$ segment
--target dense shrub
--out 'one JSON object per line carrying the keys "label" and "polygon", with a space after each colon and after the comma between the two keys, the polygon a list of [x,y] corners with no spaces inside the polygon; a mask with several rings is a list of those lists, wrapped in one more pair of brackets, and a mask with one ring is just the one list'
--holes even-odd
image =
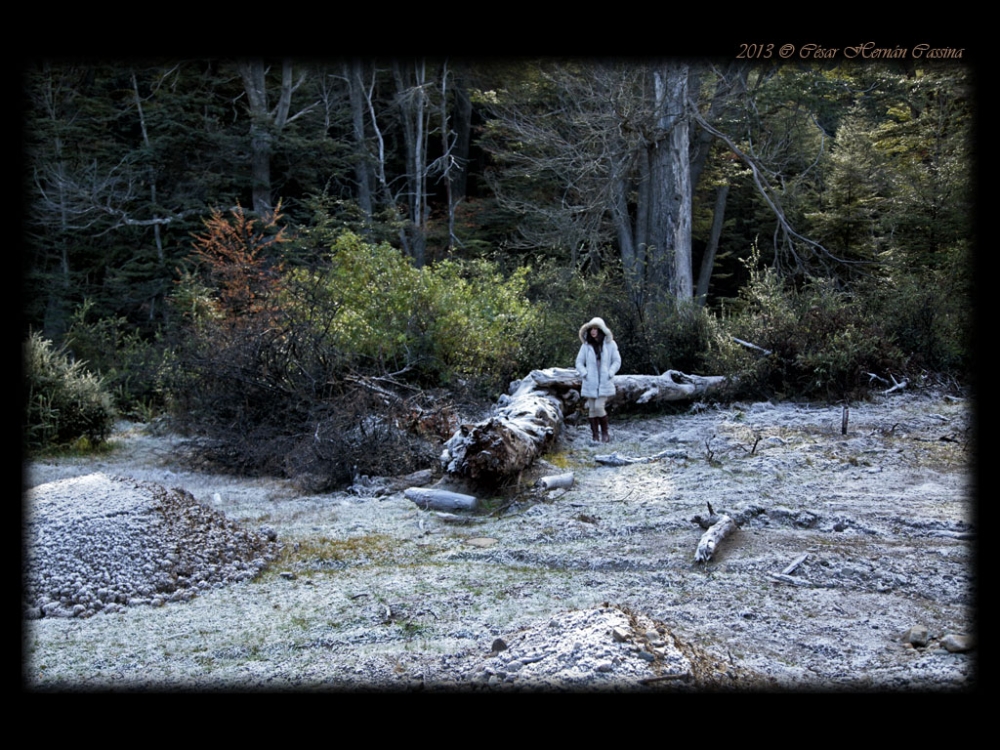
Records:
{"label": "dense shrub", "polygon": [[919,271],[900,269],[862,290],[869,300],[872,313],[884,322],[885,329],[897,346],[908,355],[910,368],[943,373],[966,373],[971,365],[971,337],[973,313],[971,267],[966,248],[962,247],[943,253],[942,267],[924,268]]}
{"label": "dense shrub", "polygon": [[[419,390],[471,379],[490,389],[491,398],[519,368],[519,344],[534,320],[534,309],[524,296],[525,273],[503,276],[489,262],[445,262],[419,269],[390,245],[368,243],[346,232],[336,240],[327,263],[262,276],[251,268],[250,277],[267,281],[254,289],[252,308],[245,305],[246,296],[219,295],[189,275],[182,298],[190,314],[190,338],[180,352],[184,377],[178,379],[177,403],[183,423],[213,439],[212,454],[231,468],[248,473],[320,474],[337,484],[348,480],[356,473],[408,470],[430,461],[438,451],[427,451],[427,441],[406,436],[411,396]],[[212,276],[231,286],[232,274],[220,273],[221,258],[214,259]],[[376,376],[385,392],[375,399],[367,389]],[[229,310],[228,300],[238,299],[239,311]]]}
{"label": "dense shrub", "polygon": [[322,328],[342,352],[350,353],[350,366],[367,371],[392,372],[407,370],[423,385],[448,384],[456,378],[474,379],[496,389],[516,373],[521,341],[535,324],[536,311],[526,298],[527,268],[505,276],[488,261],[445,261],[418,269],[399,251],[387,244],[371,245],[352,233],[343,233],[334,244],[328,266],[311,271],[301,269],[290,272],[279,307],[292,320]]}
{"label": "dense shrub", "polygon": [[73,362],[64,348],[55,348],[52,343],[37,333],[32,333],[24,345],[24,362],[27,397],[25,420],[25,444],[29,451],[67,445],[84,438],[93,446],[105,441],[112,431],[115,417],[111,398],[100,379],[86,370],[82,362]]}
{"label": "dense shrub", "polygon": [[[541,261],[529,272],[527,294],[535,305],[536,313],[534,325],[527,331],[521,343],[522,376],[531,369],[550,367],[572,367],[580,345],[578,329],[595,316],[603,318],[612,330],[620,344],[629,335],[624,327],[630,314],[622,285],[615,275],[606,271],[584,275],[552,261]],[[624,372],[636,372],[635,348],[621,345]]]}
{"label": "dense shrub", "polygon": [[92,318],[90,314],[92,306],[88,300],[76,310],[71,319],[71,324],[66,336],[66,346],[78,360],[86,361],[91,369],[98,373],[113,399],[116,410],[124,416],[144,420],[167,409],[169,400],[169,382],[175,355],[160,335],[149,341],[123,317]]}
{"label": "dense shrub", "polygon": [[729,344],[716,345],[715,356],[719,366],[736,370],[724,373],[737,376],[742,392],[755,395],[798,397],[834,400],[855,396],[867,390],[873,373],[882,376],[903,372],[907,360],[878,318],[872,315],[861,297],[838,288],[832,280],[812,279],[798,289],[781,279],[770,269],[751,269],[751,282],[743,290],[733,310],[722,318],[719,332],[722,336],[735,337],[769,351],[766,355],[758,350],[748,350],[740,357]]}
{"label": "dense shrub", "polygon": [[639,372],[659,374],[669,370],[678,370],[689,373],[704,373],[704,354],[709,347],[712,334],[710,314],[703,308],[691,302],[678,305],[676,300],[667,298],[648,303],[643,310],[634,334],[635,342],[643,358]]}

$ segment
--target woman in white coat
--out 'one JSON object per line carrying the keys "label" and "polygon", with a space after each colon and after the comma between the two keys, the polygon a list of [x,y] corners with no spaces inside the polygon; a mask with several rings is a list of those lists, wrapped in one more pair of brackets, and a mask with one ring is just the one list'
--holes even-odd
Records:
{"label": "woman in white coat", "polygon": [[575,366],[582,379],[581,396],[586,399],[593,441],[610,442],[608,419],[605,408],[607,398],[615,394],[614,376],[621,367],[621,357],[612,333],[601,318],[595,317],[579,329],[581,347],[577,356]]}

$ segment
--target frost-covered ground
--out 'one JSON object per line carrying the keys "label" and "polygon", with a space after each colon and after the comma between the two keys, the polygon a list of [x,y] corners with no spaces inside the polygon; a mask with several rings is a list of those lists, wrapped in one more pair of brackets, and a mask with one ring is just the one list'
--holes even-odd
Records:
{"label": "frost-covered ground", "polygon": [[[138,426],[123,426],[120,449],[107,457],[38,462],[25,471],[29,486],[100,473],[180,489],[255,534],[263,525],[275,531],[284,551],[255,579],[189,589],[197,594],[166,602],[147,596],[89,617],[48,616],[25,621],[23,672],[28,689],[220,689],[663,690],[744,687],[751,689],[958,690],[974,682],[976,651],[954,651],[975,626],[970,403],[943,395],[897,393],[850,409],[847,435],[841,435],[841,407],[741,404],[658,417],[612,419],[613,445],[592,444],[587,426],[567,426],[553,452],[521,481],[518,498],[483,498],[495,512],[460,518],[420,510],[400,493],[375,498],[349,493],[304,496],[286,481],[240,479],[185,471],[175,457],[181,438],[151,436]],[[692,518],[707,514],[706,502],[743,522],[707,565],[692,559],[702,531]],[[32,529],[42,525],[43,498],[71,487],[63,482],[28,493],[24,511]],[[611,452],[638,457],[669,451],[671,458],[619,467],[600,465],[594,457]],[[546,493],[530,488],[536,476],[574,471],[575,486]],[[112,521],[100,494],[79,491],[80,514]],[[906,644],[905,633],[928,630],[927,646]],[[33,565],[45,566],[43,548]],[[781,572],[806,555],[783,579]]]}

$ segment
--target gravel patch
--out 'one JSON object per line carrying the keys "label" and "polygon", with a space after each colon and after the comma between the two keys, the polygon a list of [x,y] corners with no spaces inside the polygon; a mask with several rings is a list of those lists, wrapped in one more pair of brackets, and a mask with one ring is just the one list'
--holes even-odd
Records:
{"label": "gravel patch", "polygon": [[28,490],[25,538],[24,616],[30,620],[45,617],[88,617],[100,612],[121,612],[125,606],[158,605],[192,599],[198,592],[254,578],[277,554],[276,532],[267,528],[254,535],[219,512],[207,508],[182,489],[167,490],[160,486],[97,473],[48,483]]}

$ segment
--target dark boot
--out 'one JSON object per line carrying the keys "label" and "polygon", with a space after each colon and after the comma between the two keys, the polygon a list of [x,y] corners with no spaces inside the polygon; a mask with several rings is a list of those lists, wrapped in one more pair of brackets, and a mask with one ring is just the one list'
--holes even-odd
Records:
{"label": "dark boot", "polygon": [[591,417],[589,421],[592,432],[592,442],[599,442],[600,440],[599,431],[598,433],[600,418],[595,418]]}
{"label": "dark boot", "polygon": [[601,438],[602,442],[606,443],[610,442],[609,427],[608,416],[599,417],[599,421],[602,435]]}

